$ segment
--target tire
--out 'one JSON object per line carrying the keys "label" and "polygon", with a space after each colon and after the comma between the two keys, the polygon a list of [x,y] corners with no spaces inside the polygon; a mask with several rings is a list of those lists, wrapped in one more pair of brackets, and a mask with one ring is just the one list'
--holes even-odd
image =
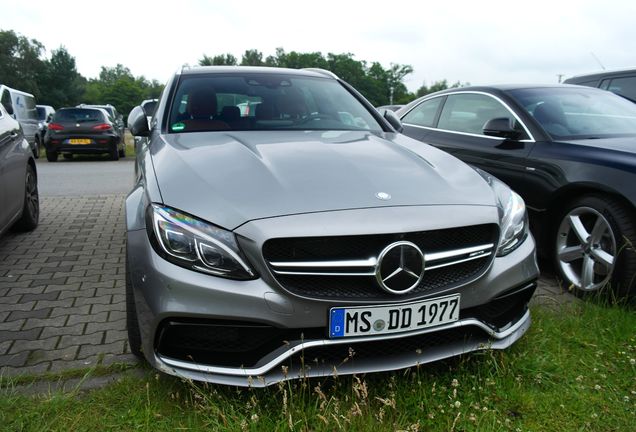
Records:
{"label": "tire", "polygon": [[68,153],[64,153],[63,155],[62,153],[63,158],[67,160],[72,160],[73,158],[73,154]]}
{"label": "tire", "polygon": [[572,201],[560,214],[553,238],[553,245],[555,269],[562,279],[566,288],[571,289],[579,296],[601,292],[609,296],[609,300],[634,300],[636,293],[636,219],[630,209],[614,198],[597,195],[587,195]]}
{"label": "tire", "polygon": [[119,158],[119,152],[116,144],[111,150],[110,153],[110,159],[114,161],[117,161]]}
{"label": "tire", "polygon": [[54,151],[47,150],[46,153],[46,155],[47,161],[52,162],[56,162],[58,159],[58,153]]}
{"label": "tire", "polygon": [[36,134],[35,143],[35,147],[33,150],[33,154],[35,159],[38,159],[40,155],[40,140],[38,136]]}
{"label": "tire", "polygon": [[37,177],[34,168],[29,164],[27,167],[25,178],[25,188],[23,209],[21,218],[16,223],[15,228],[20,231],[30,231],[36,228],[39,222],[39,197],[37,185]]}
{"label": "tire", "polygon": [[126,311],[126,318],[127,328],[129,347],[132,354],[141,359],[145,358],[143,357],[141,337],[135,303],[131,277],[129,269],[129,265],[128,254],[126,253],[125,271],[126,279],[125,289]]}
{"label": "tire", "polygon": [[121,149],[120,149],[118,153],[119,157],[124,158],[126,157],[126,147],[124,143]]}

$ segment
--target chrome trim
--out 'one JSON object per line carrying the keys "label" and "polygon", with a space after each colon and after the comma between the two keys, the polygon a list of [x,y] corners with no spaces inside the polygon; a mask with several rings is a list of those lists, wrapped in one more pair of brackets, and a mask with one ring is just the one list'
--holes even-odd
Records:
{"label": "chrome trim", "polygon": [[[454,91],[431,97],[425,97],[418,103],[401,117],[402,119],[422,103],[429,100],[440,97],[445,97],[458,94],[478,94],[490,97],[502,104],[522,126],[526,133],[530,139],[518,140],[520,142],[527,142],[532,143],[536,142],[534,137],[526,125],[510,107],[509,105],[497,96],[483,91]],[[503,138],[493,137],[482,135],[456,131],[452,131],[448,130],[417,125],[409,123],[404,123],[402,124],[426,129],[458,134],[485,138],[503,140]]]}
{"label": "chrome trim", "polygon": [[296,268],[300,267],[319,268],[332,268],[355,267],[374,267],[377,263],[377,258],[373,257],[365,260],[354,260],[332,261],[316,261],[300,262],[301,261],[294,262],[269,262],[270,265],[274,267],[287,267]]}
{"label": "chrome trim", "polygon": [[[275,274],[286,275],[329,276],[376,276],[376,268],[379,262],[379,258],[372,257],[365,260],[322,261],[268,262]],[[490,243],[471,247],[434,253],[424,254],[424,259],[427,264],[426,269],[431,270],[457,264],[492,255],[494,244]],[[319,271],[316,269],[327,269],[358,268],[366,268],[375,270],[367,272],[363,271],[359,272],[352,271],[346,272],[335,272]],[[433,264],[437,261],[444,260],[478,252],[484,252],[481,254],[436,265],[428,265],[429,263]],[[277,270],[277,268],[294,269],[306,269],[309,271],[295,270]]]}
{"label": "chrome trim", "polygon": [[335,339],[329,339],[299,342],[277,356],[260,367],[238,368],[220,367],[191,363],[173,359],[156,354],[157,359],[167,365],[178,368],[200,372],[225,375],[249,377],[263,376],[283,361],[295,354],[309,348],[350,343],[364,342],[395,339],[405,337],[415,336],[423,334],[469,326],[475,326],[486,332],[492,338],[499,340],[506,338],[524,326],[531,316],[528,309],[523,317],[514,324],[503,331],[497,332],[486,324],[474,318],[470,318],[439,326],[428,328],[413,332],[392,334],[381,337],[376,336],[366,337]]}
{"label": "chrome trim", "polygon": [[491,256],[493,251],[489,251],[482,254],[471,257],[466,258],[461,260],[453,261],[446,263],[441,264],[434,266],[429,266],[428,265],[427,270],[432,270],[461,263],[470,261],[481,258]]}
{"label": "chrome trim", "polygon": [[472,247],[435,253],[425,254],[426,261],[436,261],[462,255],[481,251],[485,251],[494,247],[495,245],[492,243],[486,244]]}

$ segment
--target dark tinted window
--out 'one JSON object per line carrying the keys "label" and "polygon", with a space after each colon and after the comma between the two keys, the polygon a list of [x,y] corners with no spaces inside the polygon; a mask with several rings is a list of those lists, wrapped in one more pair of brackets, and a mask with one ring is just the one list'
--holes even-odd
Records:
{"label": "dark tinted window", "polygon": [[430,99],[423,102],[408,113],[408,114],[401,119],[405,123],[422,126],[430,127],[434,126],[434,121],[440,105],[444,97],[435,97],[437,98]]}
{"label": "dark tinted window", "polygon": [[75,108],[71,108],[67,109],[62,109],[54,113],[53,122],[74,122],[78,123],[97,122],[101,122],[105,121],[104,113],[97,109]]}
{"label": "dark tinted window", "polygon": [[618,94],[627,98],[633,101],[636,101],[636,76],[634,77],[628,77],[618,78],[612,79],[609,85],[608,90]]}
{"label": "dark tinted window", "polygon": [[468,93],[464,94],[452,94],[448,96],[440,116],[437,128],[453,131],[476,134],[483,134],[483,128],[486,122],[492,119],[505,117],[514,119],[514,116],[499,102],[492,97],[481,94],[475,94]]}
{"label": "dark tinted window", "polygon": [[234,130],[359,130],[382,131],[381,127],[367,109],[336,80],[323,78],[281,74],[233,73],[186,76],[182,78],[171,108],[169,126],[171,132]]}
{"label": "dark tinted window", "polygon": [[42,121],[46,119],[46,109],[42,107],[37,107],[37,111],[38,119]]}

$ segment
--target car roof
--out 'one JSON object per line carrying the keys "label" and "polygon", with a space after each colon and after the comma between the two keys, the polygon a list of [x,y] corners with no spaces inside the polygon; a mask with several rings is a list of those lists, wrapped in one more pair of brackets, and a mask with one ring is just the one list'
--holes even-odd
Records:
{"label": "car roof", "polygon": [[585,74],[576,75],[568,78],[565,81],[584,79],[596,79],[609,76],[616,75],[620,75],[628,73],[636,73],[636,68],[632,67],[632,68],[617,69],[611,70],[606,70]]}
{"label": "car roof", "polygon": [[337,79],[337,76],[331,72],[323,69],[315,68],[297,69],[257,66],[192,66],[182,68],[181,73],[183,75],[192,75],[216,73],[224,74],[233,73],[260,73],[304,76],[310,77],[331,78]]}
{"label": "car roof", "polygon": [[434,95],[439,95],[464,91],[483,92],[503,92],[513,90],[534,89],[555,88],[583,88],[591,90],[596,90],[592,88],[569,84],[494,84],[492,85],[472,86],[451,88],[443,90],[423,96],[424,97],[428,97]]}

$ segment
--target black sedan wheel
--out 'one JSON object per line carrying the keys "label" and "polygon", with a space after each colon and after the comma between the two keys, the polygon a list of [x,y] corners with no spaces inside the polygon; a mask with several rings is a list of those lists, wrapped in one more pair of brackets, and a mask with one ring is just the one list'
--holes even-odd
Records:
{"label": "black sedan wheel", "polygon": [[58,160],[58,153],[54,151],[47,150],[46,153],[46,155],[47,161],[52,162],[54,162]]}
{"label": "black sedan wheel", "polygon": [[35,159],[38,159],[40,155],[40,139],[37,137],[36,136],[35,142],[35,146],[33,150],[33,154]]}
{"label": "black sedan wheel", "polygon": [[25,185],[25,195],[24,199],[23,212],[21,217],[16,224],[16,229],[23,231],[29,231],[34,229],[37,227],[39,220],[39,197],[37,183],[37,179],[35,171],[31,165],[27,166]]}
{"label": "black sedan wheel", "polygon": [[636,242],[636,232],[633,215],[624,205],[610,198],[590,195],[574,201],[563,213],[556,233],[555,246],[555,255],[556,267],[568,288],[574,290],[578,295],[598,291],[608,286],[616,299],[633,296],[636,276],[636,254],[633,247]]}

